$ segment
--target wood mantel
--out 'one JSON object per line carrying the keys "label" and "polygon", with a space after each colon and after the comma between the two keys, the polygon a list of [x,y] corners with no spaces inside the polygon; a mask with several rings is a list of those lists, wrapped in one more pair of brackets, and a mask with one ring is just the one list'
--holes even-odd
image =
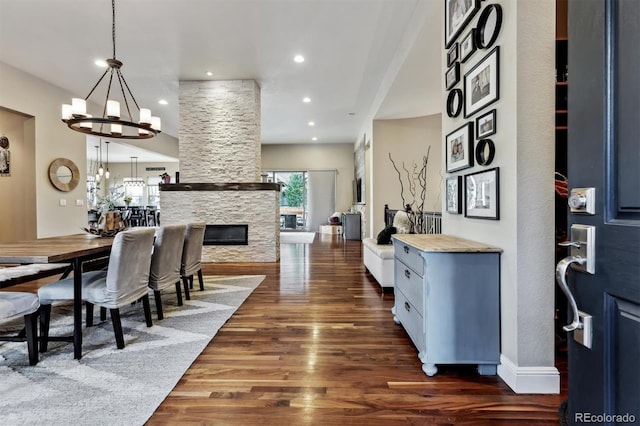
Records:
{"label": "wood mantel", "polygon": [[187,183],[165,184],[160,184],[159,187],[160,191],[280,191],[280,184],[276,183],[246,182],[242,182],[238,183]]}

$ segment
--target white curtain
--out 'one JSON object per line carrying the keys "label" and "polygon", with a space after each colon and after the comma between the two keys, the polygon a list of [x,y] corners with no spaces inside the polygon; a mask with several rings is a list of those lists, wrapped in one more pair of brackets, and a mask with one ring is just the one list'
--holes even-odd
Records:
{"label": "white curtain", "polygon": [[336,175],[336,170],[329,170],[327,171],[308,171],[308,207],[307,230],[313,232],[319,232],[319,225],[327,225],[329,218],[335,211]]}

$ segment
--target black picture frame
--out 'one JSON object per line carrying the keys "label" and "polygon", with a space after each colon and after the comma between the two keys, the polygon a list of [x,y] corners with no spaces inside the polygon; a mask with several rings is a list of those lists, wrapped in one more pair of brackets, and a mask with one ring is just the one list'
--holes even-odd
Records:
{"label": "black picture frame", "polygon": [[460,63],[456,62],[452,67],[448,69],[445,75],[445,85],[447,90],[452,89],[460,80]]}
{"label": "black picture frame", "polygon": [[461,63],[465,63],[472,55],[476,51],[475,36],[475,31],[473,27],[462,39],[459,44],[459,59]]}
{"label": "black picture frame", "polygon": [[462,176],[454,176],[446,178],[445,184],[446,186],[445,190],[446,198],[446,211],[451,214],[462,214]]}
{"label": "black picture frame", "polygon": [[458,59],[458,43],[454,43],[447,53],[447,67],[451,67]]}
{"label": "black picture frame", "polygon": [[488,136],[495,134],[497,130],[496,113],[496,109],[492,109],[486,113],[476,118],[476,129],[475,134],[477,139],[482,139]]}
{"label": "black picture frame", "polygon": [[446,171],[448,173],[472,167],[474,163],[473,142],[473,122],[468,122],[448,134],[445,139]]}
{"label": "black picture frame", "polygon": [[447,103],[446,105],[447,115],[452,118],[459,116],[462,110],[464,101],[464,96],[462,90],[457,88],[450,91],[447,97]]}
{"label": "black picture frame", "polygon": [[484,9],[479,17],[475,33],[475,44],[478,49],[489,49],[496,41],[501,29],[503,16],[502,7],[498,4],[489,4]]}
{"label": "black picture frame", "polygon": [[477,164],[482,166],[486,166],[490,165],[493,161],[495,156],[495,145],[491,139],[482,139],[477,142],[475,150],[475,159]]}
{"label": "black picture frame", "polygon": [[499,201],[499,167],[465,175],[465,217],[494,220],[499,220],[500,216]]}
{"label": "black picture frame", "polygon": [[481,0],[444,0],[445,38],[445,48],[450,48],[458,36],[464,29],[469,22],[475,15],[479,11]]}
{"label": "black picture frame", "polygon": [[499,100],[499,87],[500,83],[499,76],[499,46],[496,46],[470,70],[464,75],[464,90],[465,94],[464,113],[466,119],[490,105]]}

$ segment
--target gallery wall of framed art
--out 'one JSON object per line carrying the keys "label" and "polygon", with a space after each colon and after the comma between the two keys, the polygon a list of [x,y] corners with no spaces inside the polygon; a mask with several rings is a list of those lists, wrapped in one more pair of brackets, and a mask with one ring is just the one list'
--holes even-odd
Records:
{"label": "gallery wall of framed art", "polygon": [[444,55],[446,67],[443,77],[446,103],[445,108],[450,125],[443,132],[443,146],[447,176],[445,180],[446,211],[451,214],[464,214],[464,218],[499,220],[499,167],[495,167],[500,155],[500,150],[497,118],[500,112],[500,71],[501,53],[499,43],[504,16],[501,4],[497,1],[483,0],[444,0]]}

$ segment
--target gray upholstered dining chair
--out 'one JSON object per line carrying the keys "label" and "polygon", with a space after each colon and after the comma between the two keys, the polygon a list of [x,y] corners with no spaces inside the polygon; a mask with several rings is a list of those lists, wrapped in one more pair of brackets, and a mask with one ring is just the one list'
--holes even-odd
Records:
{"label": "gray upholstered dining chair", "polygon": [[0,336],[0,341],[27,341],[29,364],[34,365],[38,363],[38,350],[37,317],[40,305],[38,296],[32,293],[4,291],[0,293],[0,321],[9,320],[20,316],[24,316],[25,326],[25,336],[20,335],[16,336]]}
{"label": "gray upholstered dining chair", "polygon": [[[148,292],[149,275],[155,230],[151,228],[137,228],[119,232],[114,238],[107,271],[99,271],[83,274],[82,287],[82,297],[86,305],[87,327],[93,326],[93,306],[97,305],[110,310],[111,317],[118,349],[122,349],[125,345],[120,316],[120,308],[142,299],[143,303],[146,323],[148,327],[152,326],[151,313]],[[73,277],[51,283],[39,288],[38,293],[41,305],[41,353],[47,350],[51,305],[54,301],[73,299]]]}
{"label": "gray upholstered dining chair", "polygon": [[182,305],[182,295],[180,286],[181,278],[180,274],[182,254],[186,229],[186,225],[168,225],[156,228],[154,247],[151,263],[148,287],[153,290],[156,305],[157,315],[159,320],[163,320],[163,313],[161,295],[161,291],[174,286],[176,291],[179,306]]}
{"label": "gray upholstered dining chair", "polygon": [[194,273],[198,275],[200,290],[204,290],[201,261],[202,253],[202,249],[204,238],[206,225],[203,223],[189,223],[186,227],[183,252],[182,256],[181,275],[185,284],[185,298],[190,301],[189,289],[186,287],[193,288]]}

